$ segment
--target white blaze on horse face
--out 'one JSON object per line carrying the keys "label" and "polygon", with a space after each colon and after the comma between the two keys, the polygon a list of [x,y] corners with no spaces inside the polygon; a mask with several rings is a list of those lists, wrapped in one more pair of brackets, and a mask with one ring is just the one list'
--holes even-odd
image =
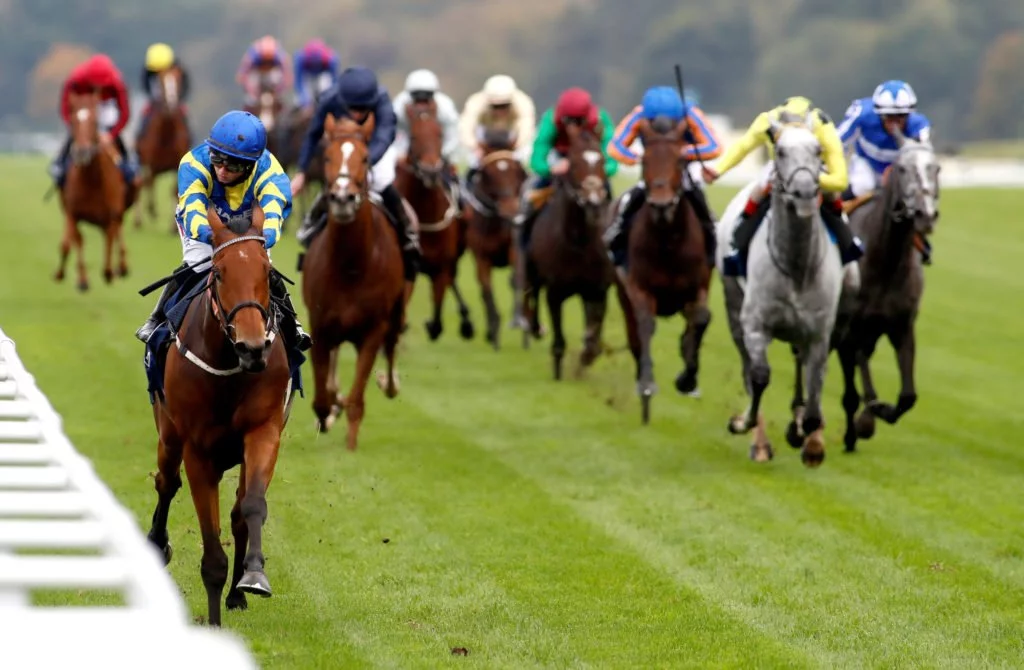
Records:
{"label": "white blaze on horse face", "polygon": [[594,167],[598,165],[602,157],[601,152],[594,150],[587,150],[583,152],[583,157],[589,166]]}
{"label": "white blaze on horse face", "polygon": [[504,160],[499,160],[496,165],[500,171],[506,171],[509,169],[509,165],[508,161]]}
{"label": "white blaze on horse face", "polygon": [[345,142],[340,146],[341,154],[341,164],[338,175],[335,181],[336,186],[339,191],[343,193],[347,191],[350,183],[351,179],[348,163],[354,151],[354,146],[352,142]]}
{"label": "white blaze on horse face", "polygon": [[172,76],[167,75],[165,79],[166,101],[170,106],[176,105],[178,100],[178,88],[176,79]]}

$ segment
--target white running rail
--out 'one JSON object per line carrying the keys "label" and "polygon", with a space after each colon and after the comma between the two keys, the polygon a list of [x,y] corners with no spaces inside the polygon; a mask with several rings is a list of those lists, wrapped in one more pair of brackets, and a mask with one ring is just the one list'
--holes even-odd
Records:
{"label": "white running rail", "polygon": [[[257,668],[242,642],[229,633],[193,626],[180,592],[129,511],[120,504],[95,473],[90,462],[77,452],[62,430],[62,421],[16,354],[14,342],[0,328],[0,632],[0,668],[100,667],[108,668],[216,668],[220,670]],[[90,592],[120,595],[121,601],[109,606],[47,606],[34,603],[33,595],[39,591],[65,593],[61,600],[68,603]]]}

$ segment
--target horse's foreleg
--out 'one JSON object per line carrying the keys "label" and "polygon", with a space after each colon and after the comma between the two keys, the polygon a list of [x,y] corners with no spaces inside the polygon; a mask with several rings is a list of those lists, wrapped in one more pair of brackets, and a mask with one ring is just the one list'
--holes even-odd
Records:
{"label": "horse's foreleg", "polygon": [[500,315],[497,309],[492,288],[491,274],[492,270],[491,263],[477,255],[476,260],[476,266],[477,278],[481,288],[481,293],[487,316],[487,339],[496,351],[500,346],[499,336],[500,332]]}
{"label": "horse's foreleg", "polygon": [[453,263],[452,273],[451,289],[458,304],[458,308],[460,317],[460,336],[464,339],[468,340],[473,338],[474,334],[474,327],[469,314],[469,310],[459,288],[457,278],[457,261]]}
{"label": "horse's foreleg", "polygon": [[767,356],[767,349],[771,338],[759,328],[747,328],[744,333],[744,345],[751,361],[750,372],[749,376],[751,393],[751,401],[742,433],[748,431],[756,425],[758,415],[763,394],[770,382],[771,371]]}
{"label": "horse's foreleg", "polygon": [[110,221],[104,230],[104,265],[103,274],[105,282],[109,284],[112,283],[114,275],[113,268],[113,257],[115,241],[117,236],[117,230],[121,224],[114,221]]}
{"label": "horse's foreleg", "polygon": [[148,212],[151,218],[155,219],[157,216],[155,186],[155,182],[156,176],[150,168],[145,171],[144,186],[146,191],[147,205]]}
{"label": "horse's foreleg", "polygon": [[386,397],[391,399],[397,396],[400,390],[400,386],[396,363],[397,346],[401,333],[403,304],[396,302],[391,314],[387,331],[383,340],[383,349],[387,366],[386,373],[378,376],[378,385],[383,391]]}
{"label": "horse's foreleg", "polygon": [[806,402],[804,396],[804,367],[801,353],[795,345],[790,346],[794,361],[795,370],[794,377],[794,394],[791,404],[792,419],[787,427],[786,436],[787,442],[794,448],[803,447],[805,435],[803,424],[803,419],[806,409]]}
{"label": "horse's foreleg", "polygon": [[208,607],[208,623],[212,626],[221,626],[221,611],[220,600],[228,575],[228,557],[223,548],[220,541],[219,495],[218,490],[221,474],[211,461],[198,458],[193,448],[185,446],[184,461],[193,500],[199,522],[203,547],[203,555],[201,561],[201,575],[207,593]]}
{"label": "horse's foreleg", "polygon": [[635,286],[629,286],[629,297],[635,313],[636,319],[637,334],[640,346],[639,371],[637,389],[642,405],[642,419],[645,424],[649,422],[650,414],[650,402],[652,397],[657,391],[653,373],[653,362],[651,354],[651,343],[655,330],[656,303],[654,297]]}
{"label": "horse's foreleg", "polygon": [[162,437],[158,440],[157,469],[155,480],[155,487],[158,497],[147,538],[163,555],[165,565],[169,563],[173,553],[169,540],[167,529],[170,505],[181,486],[182,447],[180,443],[165,441]]}
{"label": "horse's foreleg", "polygon": [[583,341],[584,347],[579,359],[580,373],[592,364],[600,355],[602,351],[602,339],[603,327],[607,309],[607,290],[602,290],[596,294],[587,296],[583,299],[585,331]]}
{"label": "horse's foreleg", "polygon": [[815,342],[807,347],[805,361],[807,396],[807,404],[802,423],[802,427],[806,437],[801,454],[802,461],[808,467],[816,467],[822,464],[825,457],[823,431],[822,396],[830,349],[828,340],[824,337],[821,341]]}
{"label": "horse's foreleg", "polygon": [[59,257],[58,268],[54,276],[55,281],[62,282],[65,277],[66,266],[69,254],[75,238],[76,220],[70,215],[65,213],[65,225],[62,238],[59,249]]}
{"label": "horse's foreleg", "polygon": [[916,345],[914,322],[908,318],[906,322],[888,331],[887,335],[895,351],[901,380],[901,389],[895,406],[887,403],[876,402],[870,406],[872,413],[890,424],[895,424],[900,418],[916,404],[917,398],[914,375],[914,368]]}
{"label": "horse's foreleg", "polygon": [[83,237],[77,223],[72,223],[72,238],[76,253],[77,259],[77,267],[78,279],[77,288],[83,292],[89,290],[89,284],[86,265],[84,255],[84,242]]}
{"label": "horse's foreleg", "polygon": [[241,591],[268,598],[272,592],[264,570],[265,559],[262,549],[262,530],[267,517],[267,507],[266,494],[273,477],[280,444],[281,427],[279,423],[271,420],[245,435],[244,444],[245,481],[244,494],[240,504],[240,510],[248,532],[248,547],[243,560],[244,572],[236,587]]}
{"label": "horse's foreleg", "polygon": [[124,237],[124,224],[117,226],[116,240],[118,247],[118,276],[122,277],[127,277],[129,273],[129,270],[127,262],[127,252]]}
{"label": "horse's foreleg", "polygon": [[318,336],[314,330],[313,342],[311,350],[311,360],[314,376],[314,395],[312,407],[317,419],[317,427],[320,432],[326,432],[330,430],[335,418],[333,411],[336,403],[336,386],[333,393],[329,387],[329,380],[334,377],[332,347],[326,339]]}
{"label": "horse's foreleg", "polygon": [[855,416],[861,400],[856,387],[856,358],[854,346],[842,341],[837,349],[843,375],[844,389],[842,401],[846,422],[844,437],[845,452],[851,452],[855,451],[858,437],[855,425]]}
{"label": "horse's foreleg", "polygon": [[240,609],[247,609],[246,593],[237,587],[244,573],[244,559],[248,546],[248,526],[242,512],[241,504],[246,492],[246,468],[244,460],[240,466],[239,480],[235,495],[235,500],[230,515],[231,527],[234,546],[234,554],[232,571],[228,594],[225,603],[229,610]]}
{"label": "horse's foreleg", "polygon": [[635,364],[635,379],[639,382],[640,376],[641,345],[638,332],[636,314],[626,287],[618,278],[615,284],[617,299],[622,310],[628,345]]}
{"label": "horse's foreleg", "polygon": [[[140,156],[140,189],[139,198],[141,199],[146,188],[146,176],[149,168],[148,167]],[[141,229],[143,224],[142,206],[138,203],[133,214],[135,229]]]}
{"label": "horse's foreleg", "polygon": [[[521,281],[521,290],[517,295],[521,293],[522,299],[513,320],[513,327],[521,327],[523,336],[522,342],[524,350],[528,348],[531,338],[538,339],[542,338],[542,329],[540,321],[540,310],[539,299],[542,288],[542,280],[535,264],[525,259],[524,275]],[[550,301],[550,289],[547,297]],[[519,256],[525,258],[524,254]]]}
{"label": "horse's foreleg", "polygon": [[348,422],[347,443],[347,448],[353,452],[357,447],[358,433],[365,411],[365,389],[370,376],[375,358],[380,350],[389,324],[385,322],[380,324],[359,343],[357,351],[356,369],[352,385],[345,401],[345,409]]}
{"label": "horse's foreleg", "polygon": [[431,320],[427,321],[425,325],[428,335],[431,341],[435,341],[439,338],[443,331],[442,314],[445,294],[449,285],[451,284],[451,277],[448,271],[445,270],[432,277],[432,284],[433,315]]}
{"label": "horse's foreleg", "polygon": [[562,317],[562,310],[565,297],[561,292],[554,291],[550,286],[547,290],[546,299],[552,326],[552,338],[551,353],[553,361],[553,372],[555,380],[562,380],[562,363],[566,349],[566,343],[563,330]]}
{"label": "horse's foreleg", "polygon": [[677,377],[675,383],[677,389],[680,393],[694,397],[700,397],[698,373],[699,369],[699,357],[701,345],[711,319],[711,313],[707,306],[707,289],[702,289],[698,296],[698,300],[685,306],[683,314],[686,321],[686,327],[680,341],[681,356],[685,364],[685,368]]}
{"label": "horse's foreleg", "polygon": [[861,346],[856,353],[856,361],[861,378],[864,408],[855,419],[855,427],[859,438],[865,440],[871,438],[875,432],[875,414],[871,411],[871,407],[878,402],[877,392],[874,386],[870,366],[870,360],[875,348],[877,335],[861,342]]}

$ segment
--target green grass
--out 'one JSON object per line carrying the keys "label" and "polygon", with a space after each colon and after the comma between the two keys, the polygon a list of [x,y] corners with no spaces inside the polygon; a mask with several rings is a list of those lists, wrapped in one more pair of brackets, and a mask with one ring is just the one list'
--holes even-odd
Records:
{"label": "green grass", "polygon": [[1019,159],[1024,159],[1024,141],[1004,140],[995,140],[991,141],[982,141],[966,143],[960,147],[959,156],[967,158]]}
{"label": "green grass", "polygon": [[[777,368],[765,402],[776,461],[760,466],[747,460],[748,439],[727,435],[726,417],[744,406],[738,358],[727,332],[720,286],[712,290],[713,321],[703,348],[702,399],[680,398],[673,389],[681,320],[659,321],[654,358],[661,391],[654,399],[652,425],[642,428],[628,354],[601,359],[584,380],[551,381],[547,340],[523,352],[516,332],[506,331],[503,351],[459,340],[451,300],[442,341],[429,343],[422,330],[428,295],[421,279],[399,361],[405,385],[395,402],[371,389],[358,453],[343,450],[343,430],[317,436],[308,397],[296,400],[270,495],[265,547],[274,598],[251,602],[249,611],[225,613],[225,626],[242,635],[265,668],[593,667],[877,668],[1020,667],[1024,587],[1021,474],[1019,381],[1024,373],[1019,349],[1022,239],[1010,212],[1020,195],[1011,191],[946,190],[919,328],[917,378],[921,401],[895,428],[886,426],[853,457],[841,454],[840,376],[834,362],[826,382],[827,459],[821,470],[807,471],[782,440],[793,373],[785,347],[775,344],[770,355]],[[0,196],[7,205],[0,249],[0,324],[19,342],[19,352],[65,420],[71,438],[146,530],[154,503],[155,434],[142,366],[142,347],[132,336],[154,302],[135,291],[180,262],[180,244],[161,225],[127,233],[133,276],[108,287],[100,280],[100,236],[93,228],[84,229],[93,288],[86,296],[51,280],[62,223],[57,204],[38,201],[47,184],[41,159],[0,158]],[[176,551],[170,569],[195,616],[205,615],[195,515],[186,487],[172,506],[170,532]],[[874,363],[879,389],[889,399],[898,392],[894,358],[886,344]],[[480,331],[482,310],[469,259],[460,277]],[[291,274],[297,246],[289,234],[274,251],[275,263]],[[620,310],[612,301],[605,336],[615,346],[625,342]],[[579,352],[581,308],[572,303],[567,316],[572,356]],[[506,316],[511,302],[504,273],[497,282]],[[237,474],[231,472],[222,487],[226,511]],[[720,212],[732,191],[714,190],[713,201]],[[351,352],[341,362],[344,384],[351,380]],[[452,647],[467,647],[468,657],[452,656]]]}

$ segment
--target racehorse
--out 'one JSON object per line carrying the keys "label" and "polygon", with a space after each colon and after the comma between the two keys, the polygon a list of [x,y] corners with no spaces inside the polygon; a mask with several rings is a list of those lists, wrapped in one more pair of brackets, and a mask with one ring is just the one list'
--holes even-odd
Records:
{"label": "racehorse", "polygon": [[284,143],[278,128],[278,122],[282,115],[283,104],[276,90],[276,81],[272,72],[260,72],[259,77],[258,95],[255,104],[246,105],[246,110],[259,118],[267,133],[267,149],[276,156],[285,148]]}
{"label": "racehorse", "polygon": [[219,484],[226,470],[240,465],[239,483],[230,516],[235,552],[231,585],[226,601],[227,609],[246,609],[246,592],[268,598],[272,592],[264,570],[262,531],[267,515],[266,493],[275,471],[282,432],[288,418],[293,393],[285,344],[275,327],[276,315],[270,301],[269,275],[271,267],[262,232],[263,211],[255,208],[251,222],[238,218],[225,225],[211,206],[207,217],[213,232],[211,268],[203,291],[192,300],[165,359],[163,393],[154,399],[154,417],[159,434],[156,488],[158,499],[148,537],[169,563],[172,553],[167,531],[169,507],[181,485],[180,464],[184,463],[202,535],[203,549],[201,572],[208,599],[208,623],[216,627],[221,624],[220,598],[227,579],[229,561],[220,540]]}
{"label": "racehorse", "polygon": [[[402,256],[397,236],[381,205],[371,199],[368,180],[368,143],[373,131],[373,122],[360,125],[347,118],[336,119],[329,114],[325,124],[325,167],[328,178],[328,218],[326,226],[311,242],[303,263],[303,298],[308,310],[313,342],[311,355],[316,387],[313,407],[321,432],[329,430],[343,407],[348,420],[347,448],[356,449],[359,427],[364,415],[364,392],[375,358],[383,346],[388,371],[377,379],[387,398],[394,398],[399,392],[398,374],[395,365],[396,348],[404,321],[405,293]],[[345,342],[351,342],[357,349],[356,373],[347,398],[339,394],[336,372],[338,347]]]}
{"label": "racehorse", "polygon": [[[850,225],[866,244],[867,253],[859,262],[861,284],[859,292],[841,299],[833,343],[839,355],[844,377],[843,405],[846,415],[845,450],[854,451],[858,437],[866,440],[874,434],[876,416],[893,425],[916,404],[917,397],[914,376],[916,338],[915,325],[924,289],[923,267],[917,245],[919,236],[931,234],[938,216],[939,166],[931,145],[898,135],[899,153],[894,166],[888,172],[880,193],[850,212]],[[901,389],[895,406],[878,400],[868,365],[881,335],[887,337],[895,350],[901,379]],[[854,419],[861,402],[854,379],[857,366],[861,372],[865,410]]]}
{"label": "racehorse", "polygon": [[608,289],[614,280],[614,272],[602,238],[603,224],[609,197],[600,128],[593,132],[571,124],[566,127],[569,138],[569,169],[565,176],[557,178],[551,199],[538,214],[525,252],[524,309],[530,332],[524,331],[524,344],[540,334],[538,307],[540,289],[545,288],[553,335],[552,348],[554,378],[562,378],[562,362],[566,347],[562,324],[562,303],[571,296],[579,295],[583,301],[585,321],[584,348],[579,357],[579,372],[591,365],[601,352],[601,336],[606,310]]}
{"label": "racehorse", "polygon": [[98,121],[99,99],[95,93],[78,94],[72,93],[69,99],[71,143],[69,156],[71,161],[60,194],[65,223],[58,268],[55,274],[55,281],[63,281],[69,254],[73,245],[77,253],[78,289],[83,292],[90,288],[83,253],[83,240],[78,225],[81,220],[96,225],[103,231],[105,239],[104,258],[104,280],[110,284],[114,276],[112,256],[115,242],[118,248],[118,276],[128,276],[127,254],[123,234],[123,222],[125,213],[135,200],[137,188],[126,181],[121,168],[123,159],[113,141],[100,133]]}
{"label": "racehorse", "polygon": [[[838,250],[830,240],[819,212],[821,196],[817,179],[822,167],[821,148],[817,138],[801,121],[782,124],[772,122],[769,132],[777,148],[771,188],[771,206],[751,243],[748,254],[746,287],[741,289],[738,281],[726,282],[725,298],[730,327],[743,363],[744,385],[752,400],[745,415],[730,418],[728,429],[738,435],[757,428],[749,457],[763,463],[775,455],[764,431],[764,419],[760,412],[760,402],[771,378],[766,349],[773,338],[788,342],[797,358],[797,394],[801,396],[804,383],[808,393],[806,408],[793,404],[794,418],[786,435],[791,444],[802,448],[802,462],[809,467],[819,466],[825,458],[821,401],[831,337],[844,278]],[[718,229],[720,248],[724,248],[739,214],[739,199],[748,197],[752,187],[748,187],[733,199]]]}
{"label": "racehorse", "polygon": [[[474,257],[478,279],[487,315],[487,339],[496,351],[500,346],[500,316],[497,309],[492,286],[492,268],[514,267],[516,250],[513,241],[513,226],[520,207],[520,194],[527,178],[527,173],[515,153],[515,132],[504,130],[488,130],[484,137],[481,148],[483,154],[479,168],[467,188],[467,198],[472,206],[468,221],[467,244]],[[515,285],[514,272],[510,278]]]}
{"label": "racehorse", "polygon": [[700,347],[711,317],[707,302],[711,273],[705,248],[704,234],[696,213],[684,194],[686,165],[680,155],[686,143],[686,120],[674,125],[665,119],[641,122],[640,133],[643,144],[642,173],[647,189],[646,201],[636,213],[628,241],[627,270],[616,276],[617,294],[624,313],[629,345],[636,364],[637,389],[641,402],[643,424],[650,421],[650,401],[657,390],[654,379],[651,343],[658,315],[665,318],[681,312],[687,323],[681,338],[681,352],[686,368],[676,377],[675,386],[681,394],[699,396],[698,380]]}
{"label": "racehorse", "polygon": [[459,218],[458,197],[445,186],[444,173],[448,168],[442,157],[442,128],[437,118],[436,101],[418,103],[410,102],[405,110],[409,120],[409,148],[406,159],[400,163],[395,186],[413,209],[418,219],[422,257],[420,272],[430,278],[433,290],[433,316],[425,325],[429,338],[435,341],[443,331],[442,310],[445,294],[450,287],[458,303],[460,316],[460,334],[465,339],[472,339],[474,332],[468,309],[456,283],[458,261],[465,250],[465,232]]}
{"label": "racehorse", "polygon": [[[136,144],[141,172],[141,189],[148,191],[147,209],[151,217],[157,217],[154,189],[155,178],[166,172],[176,172],[182,156],[190,150],[190,134],[185,113],[180,101],[183,76],[181,70],[175,66],[159,74],[158,78],[160,94],[157,100],[152,101],[147,125]],[[142,207],[135,207],[135,227],[142,228]],[[177,185],[176,180],[171,189],[172,201],[177,204]],[[171,231],[176,232],[176,227],[172,222]]]}

